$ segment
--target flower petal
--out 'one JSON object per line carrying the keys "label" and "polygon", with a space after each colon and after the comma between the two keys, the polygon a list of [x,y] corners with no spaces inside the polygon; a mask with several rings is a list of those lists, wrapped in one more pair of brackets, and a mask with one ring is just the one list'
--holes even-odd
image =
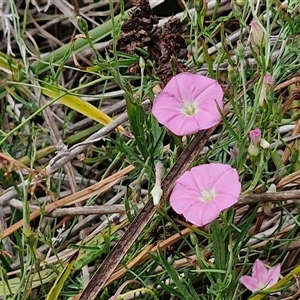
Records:
{"label": "flower petal", "polygon": [[197,84],[196,85],[192,95],[196,102],[200,104],[200,103],[204,104],[205,103],[211,102],[212,100],[216,100],[220,105],[222,108],[223,104],[222,100],[223,98],[223,91],[221,87],[218,83],[218,82],[213,79],[204,76],[198,75],[198,81],[197,83],[201,80],[201,84]]}
{"label": "flower petal", "polygon": [[253,293],[259,290],[260,288],[255,278],[254,278],[250,276],[245,275],[240,277],[239,282],[242,284]]}
{"label": "flower petal", "polygon": [[153,104],[152,111],[153,115],[158,119],[160,123],[164,125],[165,123],[174,117],[174,115],[182,115],[181,111],[182,109],[182,102],[175,99],[173,95],[168,92],[162,91],[156,98]]}
{"label": "flower petal", "polygon": [[279,279],[281,270],[281,264],[278,264],[276,265],[270,269],[268,271],[267,277],[266,281],[268,282],[268,287],[270,287],[277,283]]}
{"label": "flower petal", "polygon": [[238,197],[241,191],[241,184],[239,180],[239,176],[237,170],[228,165],[216,164],[214,165],[222,165],[220,166],[215,166],[214,171],[215,169],[215,173],[210,176],[214,178],[214,188],[217,192],[219,194],[225,194],[229,196],[236,197]]}
{"label": "flower petal", "polygon": [[187,101],[192,101],[193,97],[192,91],[194,88],[199,82],[197,75],[194,74],[189,72],[182,72],[184,73],[180,73],[172,78],[166,86],[165,89],[170,92],[173,93],[175,99],[176,99],[182,102]]}
{"label": "flower petal", "polygon": [[198,202],[193,206],[183,212],[183,216],[190,222],[197,226],[203,226],[209,223],[218,218],[220,211],[212,202],[206,203],[202,202]]}
{"label": "flower petal", "polygon": [[199,202],[199,197],[198,193],[194,191],[189,191],[188,194],[186,189],[183,189],[179,186],[174,187],[174,188],[170,197],[170,203],[173,209],[179,214],[181,214],[187,210],[191,209],[192,206]]}
{"label": "flower petal", "polygon": [[266,288],[268,284],[268,271],[264,264],[261,260],[257,259],[256,260],[253,265],[252,273],[252,277],[255,278],[259,285],[260,289]]}
{"label": "flower petal", "polygon": [[236,196],[232,196],[225,194],[219,194],[210,202],[213,203],[215,205],[220,212],[232,206],[238,202],[238,197]]}
{"label": "flower petal", "polygon": [[164,124],[170,131],[179,136],[188,135],[196,133],[201,129],[198,128],[205,129],[207,128],[201,128],[198,123],[194,120],[193,116],[185,116],[181,114],[180,114],[164,123]]}

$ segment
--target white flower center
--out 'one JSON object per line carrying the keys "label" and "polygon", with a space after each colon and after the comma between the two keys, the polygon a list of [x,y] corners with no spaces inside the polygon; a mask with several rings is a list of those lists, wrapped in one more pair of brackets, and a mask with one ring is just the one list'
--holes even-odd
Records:
{"label": "white flower center", "polygon": [[185,102],[183,106],[183,113],[189,116],[191,116],[195,114],[196,112],[197,114],[198,109],[197,105],[195,103],[191,102]]}
{"label": "white flower center", "polygon": [[206,191],[202,191],[202,194],[200,198],[200,201],[205,202],[209,202],[213,200],[216,196],[216,194],[214,190],[212,189],[213,190]]}

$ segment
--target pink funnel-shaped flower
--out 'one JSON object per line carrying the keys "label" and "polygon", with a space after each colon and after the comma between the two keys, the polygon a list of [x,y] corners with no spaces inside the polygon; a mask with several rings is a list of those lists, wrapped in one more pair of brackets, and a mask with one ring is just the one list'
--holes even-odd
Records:
{"label": "pink funnel-shaped flower", "polygon": [[242,284],[253,293],[260,290],[266,289],[276,284],[279,279],[280,275],[281,264],[278,264],[273,267],[269,269],[266,268],[261,260],[257,259],[255,260],[252,271],[252,276],[247,276],[245,275],[240,277],[239,282]]}
{"label": "pink funnel-shaped flower", "polygon": [[218,82],[210,78],[201,75],[197,75],[186,72],[177,75],[172,78],[160,94],[156,97],[153,105],[152,112],[158,122],[166,126],[173,133],[180,136],[197,133],[199,130],[211,128],[212,127],[220,122],[221,116],[218,110],[218,106],[223,111],[223,91]]}
{"label": "pink funnel-shaped flower", "polygon": [[236,170],[230,166],[225,164],[212,163],[198,166],[193,168],[189,171],[185,172],[177,181],[170,197],[170,203],[172,207],[178,214],[182,214],[188,221],[198,226],[202,226],[207,224],[216,219],[223,210],[235,204],[238,200],[241,189],[241,184]]}

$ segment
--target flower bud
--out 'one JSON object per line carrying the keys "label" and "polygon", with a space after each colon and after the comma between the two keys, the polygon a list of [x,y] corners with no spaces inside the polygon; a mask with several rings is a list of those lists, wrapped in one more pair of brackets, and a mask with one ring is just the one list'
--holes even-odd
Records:
{"label": "flower bud", "polygon": [[243,59],[245,59],[245,48],[242,42],[238,41],[237,42],[237,53],[238,57],[242,60]]}
{"label": "flower bud", "polygon": [[155,165],[155,173],[156,179],[154,188],[150,192],[153,198],[153,202],[154,206],[158,206],[163,193],[163,191],[161,188],[161,184],[163,169],[163,165],[161,162],[157,162]]}
{"label": "flower bud", "polygon": [[253,19],[250,24],[251,28],[251,38],[252,44],[259,48],[262,46],[264,46],[265,30],[259,21]]}
{"label": "flower bud", "polygon": [[240,1],[231,1],[231,7],[233,14],[236,19],[238,19],[242,18],[242,9],[241,11],[242,6],[240,6],[238,2]]}
{"label": "flower bud", "polygon": [[88,25],[86,21],[80,16],[78,16],[76,17],[78,26],[83,33],[87,33],[88,31]]}
{"label": "flower bud", "polygon": [[204,5],[203,0],[195,0],[194,3],[195,9],[197,13],[200,13],[202,10]]}
{"label": "flower bud", "polygon": [[236,2],[238,6],[243,7],[244,7],[245,3],[246,5],[246,0],[237,0]]}
{"label": "flower bud", "polygon": [[228,73],[228,77],[229,81],[233,84],[237,83],[237,75],[235,69],[229,64],[227,69]]}
{"label": "flower bud", "polygon": [[269,141],[268,143],[265,139],[261,138],[260,145],[263,149],[267,149],[271,147],[270,146]]}
{"label": "flower bud", "polygon": [[263,106],[265,101],[267,101],[268,97],[267,97],[274,85],[274,79],[271,75],[267,74],[264,77],[263,83],[260,94],[259,99],[259,106]]}
{"label": "flower bud", "polygon": [[258,128],[253,129],[255,130],[251,130],[249,134],[250,138],[250,142],[255,145],[257,146],[259,143],[261,139],[261,130]]}
{"label": "flower bud", "polygon": [[145,59],[144,61],[143,57],[140,56],[139,59],[139,66],[141,69],[145,69]]}
{"label": "flower bud", "polygon": [[238,150],[237,146],[235,146],[231,149],[230,148],[230,153],[231,159],[232,157],[235,161],[237,159],[239,152],[239,148]]}
{"label": "flower bud", "polygon": [[191,232],[190,237],[191,241],[194,246],[198,246],[199,245],[199,241],[195,233],[193,232]]}
{"label": "flower bud", "polygon": [[266,192],[267,193],[276,193],[277,187],[276,189],[276,185],[272,183],[269,188]]}
{"label": "flower bud", "polygon": [[155,184],[154,188],[152,189],[150,193],[151,193],[153,200],[153,202],[154,206],[158,206],[163,193],[162,189],[157,185]]}
{"label": "flower bud", "polygon": [[249,135],[250,139],[250,144],[248,148],[248,153],[252,156],[258,156],[259,152],[259,144],[261,140],[261,130],[258,128],[255,129],[250,131]]}
{"label": "flower bud", "polygon": [[266,74],[264,77],[264,84],[269,87],[273,87],[274,85],[274,79],[270,74]]}

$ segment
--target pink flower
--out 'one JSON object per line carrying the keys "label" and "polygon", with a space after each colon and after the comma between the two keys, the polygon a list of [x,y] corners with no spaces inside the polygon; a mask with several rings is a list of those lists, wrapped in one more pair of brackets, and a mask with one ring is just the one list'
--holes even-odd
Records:
{"label": "pink flower", "polygon": [[240,277],[239,282],[242,284],[253,293],[257,292],[255,291],[266,289],[276,284],[279,279],[280,275],[281,264],[278,264],[273,267],[269,269],[266,268],[261,260],[257,259],[255,260],[252,271],[252,276],[247,276],[245,275]]}
{"label": "pink flower", "polygon": [[212,127],[220,122],[221,118],[218,108],[223,109],[223,91],[220,85],[213,79],[201,75],[197,75],[186,72],[177,75],[172,78],[160,94],[156,97],[153,105],[152,112],[158,122],[166,126],[173,133],[180,136],[197,133],[199,130],[211,128]]}
{"label": "pink flower", "polygon": [[237,171],[229,165],[216,163],[211,163],[198,166],[193,168],[189,171],[185,172],[177,181],[170,197],[170,203],[172,207],[178,214],[182,214],[188,221],[198,226],[206,225],[218,217],[221,211],[235,204],[238,200],[241,188]]}

